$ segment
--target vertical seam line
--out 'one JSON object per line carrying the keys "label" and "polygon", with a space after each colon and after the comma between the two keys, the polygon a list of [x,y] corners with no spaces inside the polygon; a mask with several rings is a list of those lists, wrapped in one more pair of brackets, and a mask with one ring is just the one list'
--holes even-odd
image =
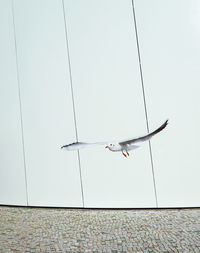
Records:
{"label": "vertical seam line", "polygon": [[[62,0],[63,14],[64,19],[65,35],[66,42],[67,48],[67,56],[69,68],[70,82],[71,91],[72,99],[73,110],[74,122],[75,128],[76,140],[78,143],[78,137],[77,122],[76,117],[75,104],[74,93],[73,86],[72,73],[71,64],[69,48],[68,34],[67,27],[66,17],[65,13],[65,9],[64,0]],[[83,184],[82,179],[81,164],[80,157],[80,153],[78,149],[77,153],[78,157],[79,169],[80,181],[81,185],[81,189],[82,199],[83,207],[85,207],[84,200]]]}
{"label": "vertical seam line", "polygon": [[25,177],[26,196],[27,206],[29,205],[28,198],[28,193],[27,176],[27,169],[26,165],[25,150],[24,132],[23,122],[22,113],[21,93],[20,84],[19,70],[18,55],[17,47],[16,30],[15,24],[14,11],[14,0],[12,0],[12,14],[13,24],[14,38],[15,54],[15,58],[17,74],[18,92],[19,105],[20,113],[20,122],[21,126],[22,140],[23,158],[24,167]]}
{"label": "vertical seam line", "polygon": [[[139,63],[140,73],[141,82],[142,86],[143,100],[145,112],[146,122],[147,130],[149,134],[149,128],[148,117],[146,101],[145,92],[144,83],[142,67],[141,60],[140,48],[139,43],[139,39],[137,27],[136,16],[134,2],[134,0],[131,0],[132,2],[133,17],[134,21],[134,25],[136,38],[137,50]],[[151,163],[152,171],[153,181],[154,187],[154,191],[156,203],[156,207],[158,207],[157,192],[155,178],[154,168],[153,157],[151,143],[152,142],[148,141],[149,143],[149,147]]]}

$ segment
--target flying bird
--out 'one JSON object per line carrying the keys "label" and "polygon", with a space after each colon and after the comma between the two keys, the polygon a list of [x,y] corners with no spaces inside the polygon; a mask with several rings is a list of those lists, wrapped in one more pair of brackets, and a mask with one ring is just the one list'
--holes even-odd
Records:
{"label": "flying bird", "polygon": [[168,122],[168,120],[166,120],[161,126],[152,132],[151,132],[146,135],[138,137],[131,139],[119,141],[103,142],[89,143],[81,142],[77,142],[62,146],[61,149],[64,149],[70,151],[74,150],[78,150],[84,148],[92,146],[101,145],[105,145],[105,149],[106,148],[113,152],[122,152],[123,156],[127,157],[128,156],[130,155],[129,152],[130,151],[140,147],[140,146],[134,144],[136,144],[150,140],[152,137],[161,131],[167,126]]}

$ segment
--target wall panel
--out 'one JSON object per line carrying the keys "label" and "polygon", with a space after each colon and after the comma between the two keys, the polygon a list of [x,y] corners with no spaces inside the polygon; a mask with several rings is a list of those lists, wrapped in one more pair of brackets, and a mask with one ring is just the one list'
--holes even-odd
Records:
{"label": "wall panel", "polygon": [[198,0],[186,1],[166,1],[154,0],[150,1],[140,0],[136,0],[135,4],[141,53],[143,71],[150,125],[152,127],[168,117],[170,123],[165,132],[163,132],[162,138],[156,138],[152,140],[153,154],[159,207],[196,206],[200,206],[200,186],[199,182],[200,174],[200,151],[199,147],[200,135],[200,121],[199,117],[200,113],[199,99],[200,87],[200,52],[199,48],[200,42],[200,4]]}
{"label": "wall panel", "polygon": [[[135,35],[131,5],[130,1],[115,0],[103,1],[91,1],[93,0],[79,1],[65,0],[65,9],[66,13],[74,92],[79,141],[93,142],[120,139],[132,137],[146,133],[146,126],[137,52]],[[142,148],[137,150],[127,159],[120,153],[113,153],[107,150],[103,147],[98,147],[81,150],[80,155],[83,180],[83,184],[85,207],[155,207],[155,199],[148,143],[146,143]]]}
{"label": "wall panel", "polygon": [[12,2],[9,0],[7,1],[0,1],[0,34],[1,38],[0,41],[0,68],[1,72],[0,77],[0,113],[1,117],[0,130],[0,197],[0,203],[3,204],[26,205],[26,195],[25,172],[23,156],[22,133],[21,129],[20,110],[17,76],[15,48],[12,11]]}
{"label": "wall panel", "polygon": [[78,159],[76,152],[66,153],[59,148],[67,142],[73,141],[75,137],[72,102],[69,77],[69,70],[67,56],[67,49],[65,40],[63,10],[61,1],[47,0],[25,1],[27,0],[17,0],[14,5],[19,63],[20,82],[21,90],[23,119],[24,123],[25,151],[27,166],[27,176],[29,200],[29,205],[54,206],[66,206],[81,207],[82,205]]}

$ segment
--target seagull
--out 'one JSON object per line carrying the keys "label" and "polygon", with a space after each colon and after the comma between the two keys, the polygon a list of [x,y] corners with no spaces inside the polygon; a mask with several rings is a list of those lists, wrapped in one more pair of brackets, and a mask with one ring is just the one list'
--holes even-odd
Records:
{"label": "seagull", "polygon": [[68,151],[77,150],[88,147],[93,146],[100,145],[104,145],[106,146],[104,147],[113,152],[122,152],[123,156],[126,157],[130,155],[129,152],[130,151],[140,147],[140,146],[134,144],[138,144],[138,143],[150,140],[152,137],[161,131],[167,126],[168,122],[168,120],[166,120],[161,126],[152,132],[151,132],[146,135],[138,137],[120,141],[102,142],[91,143],[81,142],[77,142],[65,145],[60,148]]}

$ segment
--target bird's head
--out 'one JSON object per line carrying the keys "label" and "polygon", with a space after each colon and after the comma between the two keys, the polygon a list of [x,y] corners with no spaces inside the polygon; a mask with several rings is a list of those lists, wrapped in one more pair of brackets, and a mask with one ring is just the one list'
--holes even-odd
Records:
{"label": "bird's head", "polygon": [[111,143],[104,148],[107,148],[112,151],[117,151],[118,149],[118,145],[114,143]]}
{"label": "bird's head", "polygon": [[112,146],[112,144],[110,144],[105,147],[105,148],[110,149]]}

